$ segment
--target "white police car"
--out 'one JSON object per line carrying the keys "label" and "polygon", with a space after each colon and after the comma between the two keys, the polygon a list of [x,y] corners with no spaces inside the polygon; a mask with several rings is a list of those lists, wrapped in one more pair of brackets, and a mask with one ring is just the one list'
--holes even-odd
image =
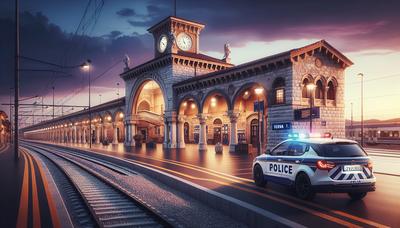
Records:
{"label": "white police car", "polygon": [[280,143],[271,150],[267,150],[266,154],[261,155],[255,158],[253,164],[253,178],[257,186],[265,186],[268,180],[269,181],[294,187],[296,193],[299,198],[306,199],[312,199],[317,192],[338,192],[347,193],[352,199],[359,200],[366,196],[367,192],[374,191],[376,179],[372,171],[372,164],[370,159],[366,153],[358,143],[354,141],[345,139],[335,139],[331,138],[329,133],[325,133],[323,137],[304,137],[294,134],[287,140]]}

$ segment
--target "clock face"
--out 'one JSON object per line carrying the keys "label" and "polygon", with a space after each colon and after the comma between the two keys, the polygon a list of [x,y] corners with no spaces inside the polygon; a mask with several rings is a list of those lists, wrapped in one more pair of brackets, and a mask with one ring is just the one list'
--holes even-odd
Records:
{"label": "clock face", "polygon": [[184,51],[187,51],[191,49],[192,45],[192,41],[191,37],[187,34],[182,32],[177,37],[177,44],[180,49]]}
{"label": "clock face", "polygon": [[165,35],[161,35],[159,39],[158,46],[158,51],[161,53],[163,53],[166,49],[168,42],[167,36]]}

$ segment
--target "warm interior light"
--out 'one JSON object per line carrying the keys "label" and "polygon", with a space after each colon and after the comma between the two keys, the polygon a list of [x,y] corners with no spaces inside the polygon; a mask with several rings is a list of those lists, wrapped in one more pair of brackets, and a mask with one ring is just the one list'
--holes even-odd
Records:
{"label": "warm interior light", "polygon": [[123,118],[124,116],[123,112],[122,114],[121,112],[119,115],[120,118]]}
{"label": "warm interior light", "polygon": [[211,100],[211,105],[212,107],[216,107],[217,101],[218,100],[214,97],[212,97]]}
{"label": "warm interior light", "polygon": [[187,106],[187,102],[184,102],[183,105],[185,108]]}
{"label": "warm interior light", "polygon": [[247,96],[249,93],[248,91],[244,91],[246,92],[243,94]]}
{"label": "warm interior light", "polygon": [[111,121],[111,116],[107,116],[107,120],[110,121]]}
{"label": "warm interior light", "polygon": [[191,105],[191,109],[197,108],[196,107],[196,106],[193,102]]}

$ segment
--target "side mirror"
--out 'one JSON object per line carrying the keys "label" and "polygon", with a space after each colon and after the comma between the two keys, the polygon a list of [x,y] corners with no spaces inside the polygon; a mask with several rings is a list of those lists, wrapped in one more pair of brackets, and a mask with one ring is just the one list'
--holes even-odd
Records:
{"label": "side mirror", "polygon": [[265,153],[266,154],[270,155],[271,154],[271,150],[269,149],[267,149]]}

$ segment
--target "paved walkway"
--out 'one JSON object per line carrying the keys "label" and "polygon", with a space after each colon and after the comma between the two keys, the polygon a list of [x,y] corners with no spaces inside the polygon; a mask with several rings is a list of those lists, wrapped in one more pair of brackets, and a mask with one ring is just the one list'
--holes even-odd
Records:
{"label": "paved walkway", "polygon": [[0,145],[0,215],[0,227],[60,227],[53,200],[50,194],[47,182],[47,178],[40,164],[35,158],[25,151],[21,151],[19,160],[15,161],[12,145]]}

